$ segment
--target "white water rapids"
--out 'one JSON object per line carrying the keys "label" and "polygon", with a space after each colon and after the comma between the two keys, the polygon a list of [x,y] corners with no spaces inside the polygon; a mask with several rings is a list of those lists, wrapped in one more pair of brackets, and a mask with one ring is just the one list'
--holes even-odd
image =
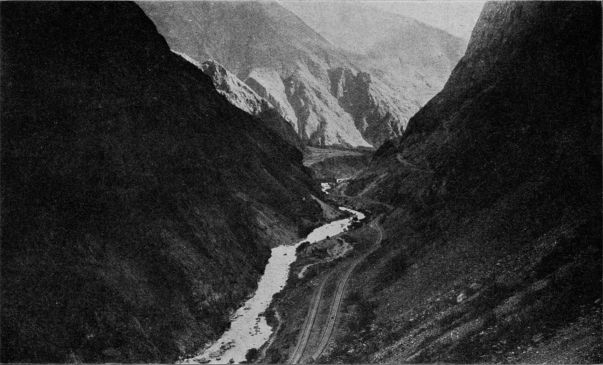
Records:
{"label": "white water rapids", "polygon": [[340,206],[340,210],[352,213],[355,216],[331,222],[315,229],[303,240],[291,245],[283,245],[273,248],[263,276],[260,278],[256,292],[243,306],[239,308],[231,318],[231,326],[222,336],[222,337],[195,357],[183,361],[183,363],[195,363],[199,362],[212,364],[227,363],[232,359],[236,363],[244,362],[247,351],[252,348],[259,348],[268,340],[272,333],[272,329],[267,323],[263,313],[271,303],[273,295],[281,291],[285,285],[288,278],[290,265],[296,260],[296,248],[304,241],[314,243],[346,231],[354,219],[362,220],[366,217],[363,213],[346,208]]}

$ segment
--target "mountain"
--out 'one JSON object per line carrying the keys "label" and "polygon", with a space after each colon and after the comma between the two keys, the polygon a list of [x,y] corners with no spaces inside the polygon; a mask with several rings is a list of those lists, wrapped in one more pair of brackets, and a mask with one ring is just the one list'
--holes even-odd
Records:
{"label": "mountain", "polygon": [[356,285],[362,308],[350,307],[343,317],[360,319],[343,323],[337,346],[318,362],[413,362],[600,363],[603,359],[601,340],[601,168],[601,4],[594,2],[487,2],[471,36],[466,52],[443,89],[412,118],[401,139],[386,142],[375,154],[369,167],[346,187],[345,193],[385,202],[396,208],[383,218],[384,244],[358,273]]}
{"label": "mountain", "polygon": [[300,150],[303,150],[303,144],[293,128],[281,115],[270,102],[261,97],[248,86],[218,63],[212,59],[204,62],[200,65],[186,55],[182,55],[185,59],[194,64],[210,77],[218,93],[224,95],[229,102],[240,109],[250,114],[255,116],[265,124],[265,126],[274,131],[286,141]]}
{"label": "mountain", "polygon": [[217,91],[224,96],[232,104],[238,108],[252,115],[256,116],[273,108],[271,104],[256,93],[252,89],[214,60],[208,60],[199,65],[196,61],[183,54],[183,58],[194,64],[210,77]]}
{"label": "mountain", "polygon": [[200,69],[170,51],[169,45],[138,6],[124,2],[2,2],[1,7],[1,160],[2,228],[1,273],[1,362],[168,362],[198,350],[206,342],[217,337],[229,323],[228,316],[253,291],[269,257],[269,247],[296,239],[321,220],[321,208],[312,197],[322,194],[302,164],[302,153],[255,117],[231,105]]}
{"label": "mountain", "polygon": [[[427,98],[416,99],[413,84],[425,84],[424,75],[412,73],[410,83],[402,85],[388,80],[390,74],[378,68],[376,58],[351,53],[336,47],[307,25],[297,16],[276,2],[205,2],[141,2],[140,5],[155,23],[174,51],[186,54],[200,63],[208,59],[215,59],[275,106],[284,118],[288,120],[305,143],[312,146],[367,147],[379,146],[384,140],[400,136],[409,118]],[[428,92],[431,97],[439,86]],[[420,26],[412,31],[424,31]],[[399,34],[397,38],[404,38],[406,34]],[[441,42],[447,42],[449,38],[442,38]]]}
{"label": "mountain", "polygon": [[395,91],[402,106],[414,107],[409,111],[408,118],[412,115],[442,88],[452,70],[460,59],[467,43],[462,39],[408,17],[383,11],[365,4],[349,2],[326,3],[322,2],[283,2],[283,5],[299,16],[311,27],[333,44],[345,51],[349,58],[365,70],[384,82]]}

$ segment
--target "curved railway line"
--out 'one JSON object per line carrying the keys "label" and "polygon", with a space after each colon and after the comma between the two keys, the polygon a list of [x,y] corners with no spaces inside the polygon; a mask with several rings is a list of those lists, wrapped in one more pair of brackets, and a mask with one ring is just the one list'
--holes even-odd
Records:
{"label": "curved railway line", "polygon": [[323,296],[324,289],[332,273],[328,274],[323,280],[313,296],[308,313],[304,321],[301,333],[293,353],[288,363],[293,364],[299,363],[303,356],[307,351],[307,347],[313,327],[318,324],[322,329],[319,344],[311,356],[312,361],[316,361],[322,354],[332,336],[339,313],[347,284],[353,272],[358,265],[380,245],[383,238],[383,231],[376,219],[371,224],[371,228],[375,229],[378,233],[378,237],[370,250],[352,262],[341,277],[337,285],[336,293],[331,304],[328,317],[327,322],[322,325],[316,323],[316,318]]}

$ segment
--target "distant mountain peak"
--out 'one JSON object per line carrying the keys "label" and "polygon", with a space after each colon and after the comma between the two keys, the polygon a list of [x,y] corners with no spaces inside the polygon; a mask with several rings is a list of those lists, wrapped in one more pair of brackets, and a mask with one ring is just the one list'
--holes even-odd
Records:
{"label": "distant mountain peak", "polygon": [[[156,24],[160,33],[165,36],[171,48],[201,63],[209,59],[214,59],[244,82],[260,96],[270,102],[284,119],[289,121],[305,144],[314,146],[377,147],[386,139],[399,137],[413,113],[440,89],[462,52],[462,42],[454,37],[410,19],[401,22],[402,16],[377,18],[367,27],[354,21],[350,23],[340,21],[330,10],[329,4],[321,3],[325,11],[323,16],[333,18],[332,25],[342,34],[348,34],[365,47],[356,53],[345,50],[345,38],[331,38],[329,33],[314,29],[295,13],[275,2],[141,2],[140,5]],[[390,24],[385,38],[361,38],[362,34],[374,34],[370,29],[381,23]],[[345,93],[331,92],[338,87],[332,84],[333,80],[347,84]],[[347,70],[344,77],[332,78],[338,69]]]}

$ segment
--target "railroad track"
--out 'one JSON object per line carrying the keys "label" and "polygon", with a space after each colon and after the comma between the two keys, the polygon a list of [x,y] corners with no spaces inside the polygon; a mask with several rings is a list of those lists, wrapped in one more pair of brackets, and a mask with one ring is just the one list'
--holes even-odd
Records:
{"label": "railroad track", "polygon": [[331,274],[328,274],[322,281],[319,287],[316,291],[313,297],[310,305],[310,309],[304,321],[300,338],[299,338],[293,353],[290,359],[289,364],[297,364],[301,358],[304,352],[313,326],[316,319],[316,316],[319,308],[322,295],[327,282]]}
{"label": "railroad track", "polygon": [[[350,264],[337,285],[336,293],[330,308],[328,317],[317,348],[310,358],[315,361],[322,355],[332,336],[343,298],[348,281],[356,267],[370,254],[380,245],[383,238],[383,232],[376,220],[371,223],[371,227],[378,231],[378,237],[374,244],[372,249]],[[332,273],[325,277],[313,297],[308,314],[304,322],[301,334],[291,357],[289,363],[296,364],[301,360],[304,353],[305,353],[310,334],[316,320],[316,316],[321,302],[324,289],[328,280],[332,275]]]}
{"label": "railroad track", "polygon": [[357,266],[380,245],[383,237],[383,232],[376,220],[371,225],[378,233],[378,238],[373,246],[374,247],[350,265],[344,276],[338,285],[337,291],[331,307],[327,323],[318,346],[311,358],[315,361],[322,355],[332,335],[343,299],[344,292],[350,277]]}

